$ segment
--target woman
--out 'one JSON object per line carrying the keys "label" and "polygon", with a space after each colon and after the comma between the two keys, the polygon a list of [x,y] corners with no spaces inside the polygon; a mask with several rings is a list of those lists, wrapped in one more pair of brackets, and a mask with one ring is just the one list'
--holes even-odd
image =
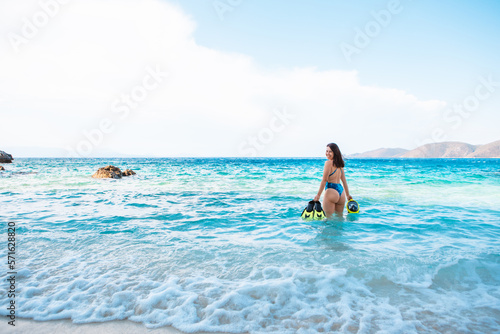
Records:
{"label": "woman", "polygon": [[[323,204],[323,208],[328,218],[330,218],[334,212],[338,215],[342,217],[346,199],[346,195],[349,200],[353,198],[350,196],[348,187],[343,168],[344,168],[344,162],[339,147],[334,143],[329,143],[326,148],[326,156],[329,161],[325,161],[322,181],[318,193],[314,198],[315,201],[319,201],[324,187],[325,193]],[[341,179],[343,186],[339,183]]]}

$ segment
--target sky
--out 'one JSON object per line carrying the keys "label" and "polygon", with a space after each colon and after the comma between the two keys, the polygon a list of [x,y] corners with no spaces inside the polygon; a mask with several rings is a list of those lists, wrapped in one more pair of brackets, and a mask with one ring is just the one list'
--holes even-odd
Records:
{"label": "sky", "polygon": [[327,143],[336,142],[344,155],[386,147],[412,149],[430,142],[459,141],[477,145],[499,140],[500,108],[500,36],[500,1],[405,0],[375,1],[274,0],[0,0],[0,149],[19,157],[104,157],[108,156],[189,157],[322,157]]}

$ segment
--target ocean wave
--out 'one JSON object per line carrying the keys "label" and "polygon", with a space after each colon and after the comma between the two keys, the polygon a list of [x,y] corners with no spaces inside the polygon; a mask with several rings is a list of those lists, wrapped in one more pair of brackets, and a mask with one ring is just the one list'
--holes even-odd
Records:
{"label": "ocean wave", "polygon": [[[0,206],[5,217],[15,222],[19,246],[17,276],[19,316],[38,320],[69,319],[78,323],[128,319],[152,328],[171,326],[186,332],[277,333],[443,333],[447,332],[488,333],[498,331],[500,308],[500,225],[500,184],[496,177],[485,177],[498,169],[498,161],[477,164],[477,169],[461,161],[409,162],[407,168],[399,161],[349,161],[347,168],[350,191],[360,203],[361,213],[325,221],[300,221],[300,212],[315,193],[320,182],[322,161],[312,159],[249,160],[233,159],[136,159],[138,176],[130,179],[102,182],[89,177],[96,169],[114,161],[66,159],[63,164],[45,159],[17,160],[10,168],[14,172],[37,171],[41,173],[4,177],[0,186]],[[4,305],[8,300],[5,288],[0,290],[0,300]],[[0,249],[0,257],[7,258],[6,247]]]}

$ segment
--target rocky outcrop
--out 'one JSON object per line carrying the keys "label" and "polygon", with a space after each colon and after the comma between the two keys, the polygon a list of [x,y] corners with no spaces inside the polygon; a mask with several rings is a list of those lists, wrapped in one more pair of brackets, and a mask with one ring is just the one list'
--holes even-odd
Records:
{"label": "rocky outcrop", "polygon": [[122,176],[129,176],[137,174],[134,171],[130,169],[126,169],[126,170],[122,172]]}
{"label": "rocky outcrop", "polygon": [[3,151],[0,151],[0,163],[11,163],[14,159],[11,154],[9,154]]}
{"label": "rocky outcrop", "polygon": [[128,169],[123,172],[117,167],[110,165],[108,165],[108,166],[100,168],[91,176],[94,178],[107,178],[120,179],[124,176],[127,176],[133,175],[137,174],[132,170]]}
{"label": "rocky outcrop", "polygon": [[91,176],[94,178],[109,178],[120,179],[122,176],[121,170],[115,166],[109,165],[108,166],[100,168]]}

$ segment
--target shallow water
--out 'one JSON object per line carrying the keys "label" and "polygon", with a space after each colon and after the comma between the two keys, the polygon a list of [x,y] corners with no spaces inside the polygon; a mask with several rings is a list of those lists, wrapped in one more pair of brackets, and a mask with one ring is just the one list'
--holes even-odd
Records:
{"label": "shallow water", "polygon": [[[325,332],[362,333],[494,333],[500,329],[500,159],[380,160],[347,160],[346,172],[352,196],[360,203],[361,213],[326,222],[304,222],[297,217],[319,188],[323,159],[178,159],[17,159],[0,174],[0,206],[4,217],[3,232],[6,241],[7,221],[15,221],[17,229],[17,316],[38,320],[71,319],[77,323],[129,319],[151,327],[172,326],[187,332],[203,331],[308,333]],[[119,180],[91,179],[92,172],[107,164],[133,169],[137,175]],[[5,289],[0,289],[2,306],[9,302]],[[7,251],[5,242],[0,253],[6,259]],[[1,307],[0,314],[7,315],[7,308]]]}

